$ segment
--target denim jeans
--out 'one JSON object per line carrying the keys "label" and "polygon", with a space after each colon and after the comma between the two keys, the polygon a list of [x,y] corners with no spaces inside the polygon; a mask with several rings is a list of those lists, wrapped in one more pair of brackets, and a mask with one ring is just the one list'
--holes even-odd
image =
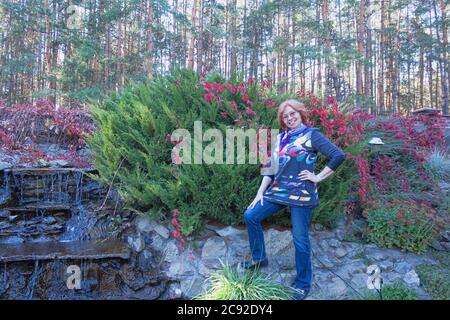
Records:
{"label": "denim jeans", "polygon": [[[295,287],[304,290],[309,290],[311,286],[312,271],[311,262],[311,250],[309,236],[309,230],[313,209],[296,206],[290,206],[291,216],[292,232],[295,250],[295,258],[297,275],[295,281]],[[244,219],[248,230],[250,247],[252,254],[252,259],[256,262],[266,259],[266,256],[263,231],[261,224],[262,221],[277,212],[286,207],[286,205],[270,202],[264,199],[262,207],[259,201],[253,209],[246,209],[244,215]]]}

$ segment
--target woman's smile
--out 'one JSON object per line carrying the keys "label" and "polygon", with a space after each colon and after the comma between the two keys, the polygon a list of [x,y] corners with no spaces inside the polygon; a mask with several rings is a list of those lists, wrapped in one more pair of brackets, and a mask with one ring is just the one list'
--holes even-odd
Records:
{"label": "woman's smile", "polygon": [[283,120],[288,129],[294,129],[298,127],[302,124],[301,117],[300,113],[293,109],[292,107],[288,106],[285,110],[283,114]]}

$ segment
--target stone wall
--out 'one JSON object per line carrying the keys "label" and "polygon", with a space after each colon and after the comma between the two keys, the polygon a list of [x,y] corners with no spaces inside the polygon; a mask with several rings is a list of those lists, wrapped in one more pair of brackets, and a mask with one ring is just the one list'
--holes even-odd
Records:
{"label": "stone wall", "polygon": [[[312,225],[310,235],[313,257],[313,285],[308,299],[356,299],[358,295],[367,293],[367,266],[374,264],[380,267],[384,285],[400,281],[416,291],[420,299],[431,299],[420,285],[420,280],[415,270],[418,265],[437,263],[431,254],[418,255],[394,249],[382,249],[372,244],[361,244],[344,241],[344,226],[342,225],[333,231],[324,230],[320,225]],[[144,217],[138,217],[134,220],[135,232],[128,237],[129,246],[144,256],[148,255],[147,250],[155,250],[161,253],[159,264],[161,271],[171,282],[168,298],[192,298],[204,292],[208,285],[207,279],[211,274],[220,269],[223,262],[233,266],[250,256],[247,233],[244,227],[239,228],[215,225],[208,225],[201,235],[191,239],[188,246],[183,247],[179,241],[171,237],[169,228]],[[266,248],[269,260],[269,266],[260,270],[269,274],[275,279],[286,286],[291,286],[295,277],[294,249],[290,230],[280,230],[271,227],[265,231]]]}

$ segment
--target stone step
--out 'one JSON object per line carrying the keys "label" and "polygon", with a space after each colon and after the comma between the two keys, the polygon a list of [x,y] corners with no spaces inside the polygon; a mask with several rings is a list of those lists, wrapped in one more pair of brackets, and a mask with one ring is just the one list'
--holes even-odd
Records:
{"label": "stone step", "polygon": [[49,204],[47,205],[40,204],[38,205],[28,205],[19,207],[15,207],[3,208],[3,210],[5,210],[16,213],[23,213],[45,211],[49,212],[53,212],[70,211],[71,207],[72,206],[66,205]]}
{"label": "stone step", "polygon": [[94,260],[99,259],[112,258],[129,259],[130,255],[130,251],[123,242],[117,239],[108,239],[106,240],[72,241],[65,242],[63,241],[54,241],[30,243],[12,244],[0,244],[0,262],[34,261],[41,260],[52,260],[56,259],[65,260],[89,259]]}

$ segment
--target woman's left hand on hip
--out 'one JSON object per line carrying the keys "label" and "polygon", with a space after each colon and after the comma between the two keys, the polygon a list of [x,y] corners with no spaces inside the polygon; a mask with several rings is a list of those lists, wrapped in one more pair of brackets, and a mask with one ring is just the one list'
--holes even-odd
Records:
{"label": "woman's left hand on hip", "polygon": [[319,181],[320,183],[320,178],[318,176],[311,172],[307,170],[303,170],[299,175],[302,181],[303,180],[309,180],[315,183],[316,185]]}

